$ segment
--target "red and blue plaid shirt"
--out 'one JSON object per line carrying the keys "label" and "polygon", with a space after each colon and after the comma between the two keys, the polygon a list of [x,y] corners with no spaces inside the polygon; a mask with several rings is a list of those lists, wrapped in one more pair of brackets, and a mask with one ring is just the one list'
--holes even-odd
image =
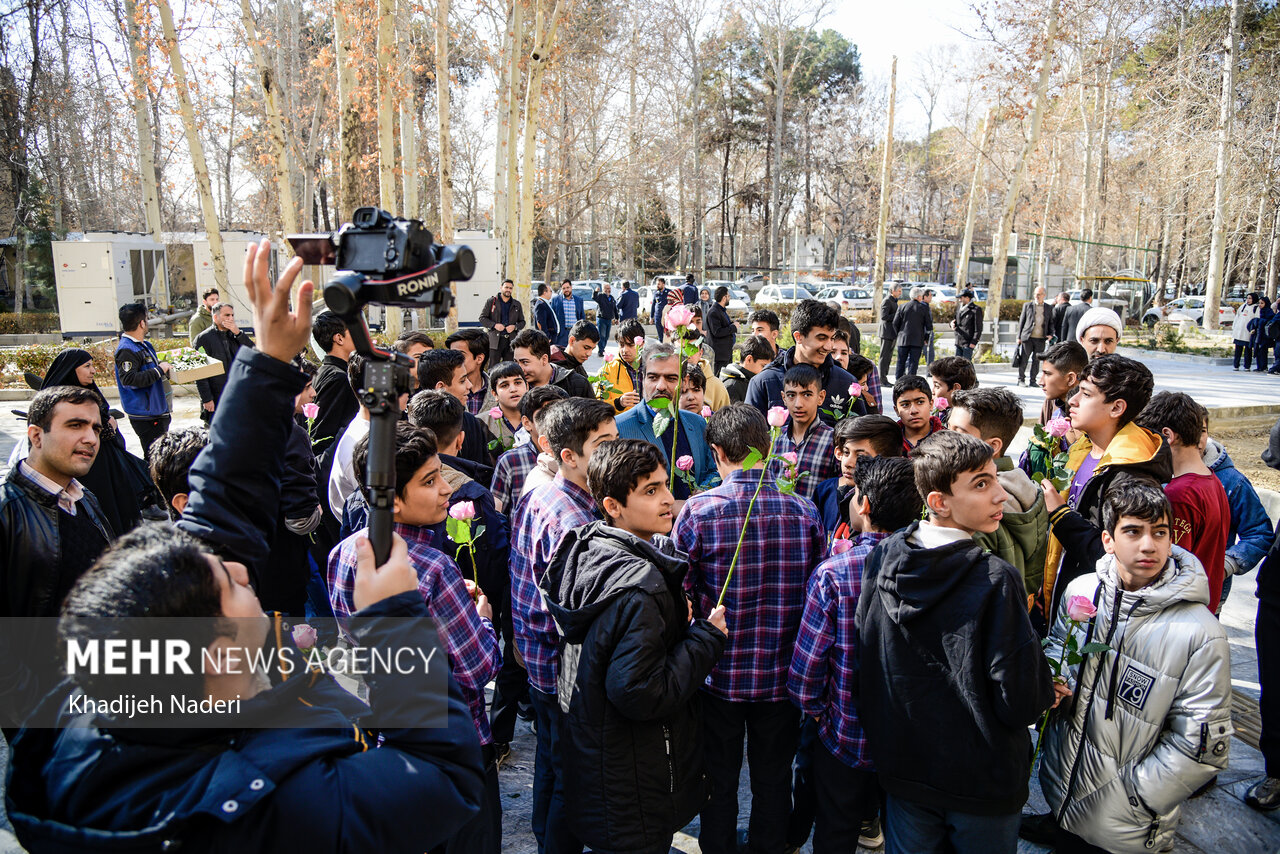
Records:
{"label": "red and blue plaid shirt", "polygon": [[509,517],[514,516],[515,504],[523,493],[525,481],[529,473],[536,465],[538,454],[538,447],[532,442],[527,442],[503,453],[496,462],[491,481],[491,490],[496,506]]}
{"label": "red and blue plaid shirt", "polygon": [[871,387],[879,412],[883,414],[883,396],[878,367],[873,364],[868,375],[867,384]]}
{"label": "red and blue plaid shirt", "polygon": [[[811,500],[820,483],[839,474],[840,469],[835,457],[833,428],[816,418],[799,444],[795,443],[789,430],[785,430],[777,442],[775,450],[778,454],[793,452],[797,453],[797,471],[809,473],[799,479],[795,492]],[[781,460],[775,460],[770,466],[770,474],[775,477],[784,473],[787,464]]]}
{"label": "red and blue plaid shirt", "polygon": [[[825,532],[812,502],[780,493],[767,475],[755,501],[738,560],[724,600],[730,632],[724,653],[708,678],[706,688],[712,694],[731,701],[786,701],[786,682],[791,653],[802,613],[805,583],[825,553]],[[714,609],[727,575],[762,470],[734,471],[723,485],[689,498],[675,523],[674,536],[677,547],[688,554],[690,568],[683,587],[692,595],[696,616],[705,617]]]}
{"label": "red and blue plaid shirt", "polygon": [[[460,570],[449,557],[432,546],[433,532],[431,528],[396,524],[393,529],[406,541],[410,563],[418,575],[418,589],[441,633],[448,652],[450,669],[470,709],[474,725],[482,745],[491,743],[492,739],[485,703],[485,687],[498,673],[502,660],[497,636],[491,622],[479,615],[468,593]],[[328,573],[331,606],[344,633],[355,610],[356,539],[367,536],[367,529],[363,529],[341,542],[330,555]]]}
{"label": "red and blue plaid shirt", "polygon": [[566,532],[597,519],[596,504],[590,493],[564,477],[562,472],[551,482],[537,487],[520,501],[512,521],[512,540],[510,560],[513,636],[528,673],[530,684],[544,694],[555,695],[558,675],[559,655],[559,634],[542,598],[538,582]]}
{"label": "red and blue plaid shirt", "polygon": [[790,666],[788,688],[791,698],[807,716],[817,718],[821,743],[833,756],[852,768],[872,768],[865,736],[857,711],[859,653],[856,614],[862,583],[863,568],[868,554],[888,533],[872,532],[859,535],[851,549],[820,564],[809,580],[803,615]]}

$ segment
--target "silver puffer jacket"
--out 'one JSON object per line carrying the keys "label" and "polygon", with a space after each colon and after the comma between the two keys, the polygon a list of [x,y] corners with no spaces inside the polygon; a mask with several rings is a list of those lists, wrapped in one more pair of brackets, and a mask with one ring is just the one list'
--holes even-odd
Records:
{"label": "silver puffer jacket", "polygon": [[[1187,551],[1175,546],[1168,567],[1155,583],[1137,592],[1124,591],[1119,584],[1113,555],[1100,560],[1095,573],[1075,579],[1068,587],[1045,654],[1056,660],[1067,638],[1066,606],[1072,596],[1086,596],[1098,610],[1089,640],[1109,643],[1111,650],[1086,657],[1081,665],[1064,669],[1076,694],[1051,714],[1040,772],[1042,790],[1061,827],[1117,854],[1159,851],[1171,842],[1180,817],[1180,803],[1227,766],[1232,725],[1230,715],[1230,655],[1226,634],[1208,609],[1208,581],[1199,561]],[[1077,630],[1077,643],[1083,648],[1088,627]]]}

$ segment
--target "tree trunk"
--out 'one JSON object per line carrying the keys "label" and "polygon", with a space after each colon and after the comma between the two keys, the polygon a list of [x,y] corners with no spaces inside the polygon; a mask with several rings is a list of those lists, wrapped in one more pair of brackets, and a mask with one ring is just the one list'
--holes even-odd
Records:
{"label": "tree trunk", "polygon": [[1218,133],[1213,219],[1203,321],[1205,331],[1219,328],[1219,308],[1223,291],[1226,233],[1227,180],[1231,166],[1232,122],[1235,100],[1235,68],[1237,59],[1240,0],[1232,0],[1229,28],[1226,38],[1226,50],[1224,55]]}
{"label": "tree trunk", "polygon": [[397,61],[395,54],[395,33],[394,0],[378,0],[377,59],[377,93],[378,97],[377,120],[379,191],[380,207],[394,214],[398,213],[395,167],[395,123],[397,112],[394,103],[392,68]]}
{"label": "tree trunk", "polygon": [[1274,303],[1277,296],[1277,282],[1280,277],[1280,240],[1280,210],[1277,211],[1271,225],[1271,245],[1268,259],[1265,291],[1267,296]]}
{"label": "tree trunk", "polygon": [[156,0],[161,19],[176,91],[196,179],[213,266],[216,287],[223,293],[229,293],[225,255],[209,175],[202,144],[199,138],[195,114],[185,73],[185,68],[179,46],[171,8],[167,0]]}
{"label": "tree trunk", "polygon": [[1029,160],[1038,143],[1046,103],[1049,80],[1054,61],[1053,55],[1058,25],[1059,0],[1049,0],[1046,25],[1046,33],[1029,134],[1017,159],[1006,189],[1002,213],[993,249],[992,277],[989,284],[986,314],[993,322],[993,349],[999,344],[999,318],[1007,261],[1008,237],[1013,223],[1018,197]]}
{"label": "tree trunk", "polygon": [[412,6],[404,1],[396,29],[397,53],[402,69],[402,91],[399,98],[399,116],[402,180],[403,216],[420,219],[418,184],[419,177],[417,140],[414,130],[414,120],[416,112],[414,89],[413,64],[409,59],[413,54],[412,27]]}
{"label": "tree trunk", "polygon": [[[520,210],[517,205],[522,193],[520,172],[518,166],[520,123],[520,98],[521,64],[525,22],[523,0],[514,0],[514,11],[512,28],[513,38],[507,71],[509,79],[509,120],[506,128],[507,140],[506,194],[507,202],[505,259],[507,271],[506,276],[518,282],[528,282],[531,278],[531,270],[526,270],[525,278],[521,278],[515,270],[518,260],[520,236]],[[518,297],[523,302],[527,313],[530,309],[527,285]]]}
{"label": "tree trunk", "polygon": [[346,17],[343,0],[334,0],[334,32],[339,102],[339,157],[337,166],[339,178],[337,221],[341,222],[345,218],[349,218],[359,205],[359,176],[361,121],[358,108],[354,100],[356,85],[355,71],[351,64],[351,43],[355,36]]}
{"label": "tree trunk", "polygon": [[893,158],[893,129],[896,101],[896,84],[897,56],[892,59],[887,122],[882,163],[881,186],[877,226],[876,247],[873,277],[874,293],[872,306],[876,322],[880,321],[881,304],[883,299],[885,278],[885,254],[887,246],[887,234]]}
{"label": "tree trunk", "polygon": [[[450,116],[449,30],[449,0],[436,0],[435,38],[435,71],[437,98],[438,139],[437,168],[439,180],[439,194],[440,216],[438,242],[452,243],[454,230],[453,191],[451,171]],[[450,334],[457,329],[458,319],[456,302],[457,288],[456,282],[450,284],[455,299],[451,304],[445,326]]]}
{"label": "tree trunk", "polygon": [[994,131],[995,123],[995,115],[994,108],[990,108],[983,120],[979,146],[977,152],[967,201],[965,222],[957,271],[956,285],[957,293],[968,287],[968,274],[977,202],[983,167]]}
{"label": "tree trunk", "polygon": [[299,229],[289,164],[288,150],[275,73],[271,65],[267,61],[262,41],[259,37],[249,0],[241,0],[241,13],[247,39],[251,47],[259,83],[262,89],[275,165],[275,178],[281,214],[281,222],[286,233],[297,233]]}
{"label": "tree trunk", "polygon": [[497,101],[496,141],[494,163],[494,188],[493,233],[499,252],[499,275],[506,278],[510,262],[506,250],[508,225],[507,164],[508,130],[513,120],[510,106],[513,102],[512,56],[519,51],[514,42],[514,17],[516,8],[521,6],[520,0],[510,0],[506,7],[506,22],[496,76],[498,85]]}
{"label": "tree trunk", "polygon": [[772,137],[770,193],[769,199],[768,264],[770,268],[777,266],[778,254],[778,237],[780,230],[780,188],[782,165],[782,131],[784,116],[785,89],[784,78],[786,32],[779,27],[776,36],[776,55],[771,59],[775,69],[774,106]]}
{"label": "tree trunk", "polygon": [[1056,144],[1051,147],[1050,155],[1051,163],[1050,183],[1046,196],[1045,205],[1040,227],[1039,250],[1036,268],[1037,282],[1039,286],[1047,288],[1047,275],[1048,257],[1047,248],[1048,220],[1059,177],[1059,162]]}
{"label": "tree trunk", "polygon": [[159,183],[153,151],[153,133],[148,111],[147,91],[149,82],[143,77],[144,58],[141,50],[142,38],[137,18],[137,9],[134,0],[125,0],[126,27],[130,58],[130,68],[133,87],[133,102],[137,135],[140,184],[143,194],[143,206],[146,228],[156,242],[161,242],[162,225],[159,200]]}

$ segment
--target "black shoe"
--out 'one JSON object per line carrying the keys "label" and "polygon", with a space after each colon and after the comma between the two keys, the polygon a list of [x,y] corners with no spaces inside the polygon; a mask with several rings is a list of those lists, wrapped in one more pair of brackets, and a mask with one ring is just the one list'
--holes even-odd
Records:
{"label": "black shoe", "polygon": [[1020,819],[1020,824],[1018,834],[1020,838],[1030,842],[1042,845],[1053,845],[1056,839],[1058,828],[1052,812],[1044,814],[1023,814]]}
{"label": "black shoe", "polygon": [[508,760],[511,754],[510,743],[495,742],[493,745],[494,751],[494,764],[497,769],[501,769],[502,765]]}
{"label": "black shoe", "polygon": [[1244,797],[1245,804],[1260,810],[1273,810],[1280,806],[1280,778],[1272,777],[1265,777],[1264,779],[1249,788]]}
{"label": "black shoe", "polygon": [[880,849],[884,844],[884,837],[879,817],[878,816],[869,820],[862,822],[858,843],[859,847],[871,850]]}
{"label": "black shoe", "polygon": [[528,722],[533,722],[536,716],[531,703],[525,702],[519,702],[517,706],[516,714],[519,719]]}

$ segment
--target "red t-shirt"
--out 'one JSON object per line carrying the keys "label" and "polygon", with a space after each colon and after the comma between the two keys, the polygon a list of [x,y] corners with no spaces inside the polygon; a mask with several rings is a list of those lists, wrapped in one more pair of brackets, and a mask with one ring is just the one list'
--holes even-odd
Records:
{"label": "red t-shirt", "polygon": [[1173,543],[1194,554],[1204,567],[1209,581],[1210,610],[1216,614],[1225,578],[1225,554],[1231,519],[1229,503],[1224,489],[1216,476],[1187,473],[1175,478],[1164,488],[1173,508],[1174,521],[1172,533]]}

